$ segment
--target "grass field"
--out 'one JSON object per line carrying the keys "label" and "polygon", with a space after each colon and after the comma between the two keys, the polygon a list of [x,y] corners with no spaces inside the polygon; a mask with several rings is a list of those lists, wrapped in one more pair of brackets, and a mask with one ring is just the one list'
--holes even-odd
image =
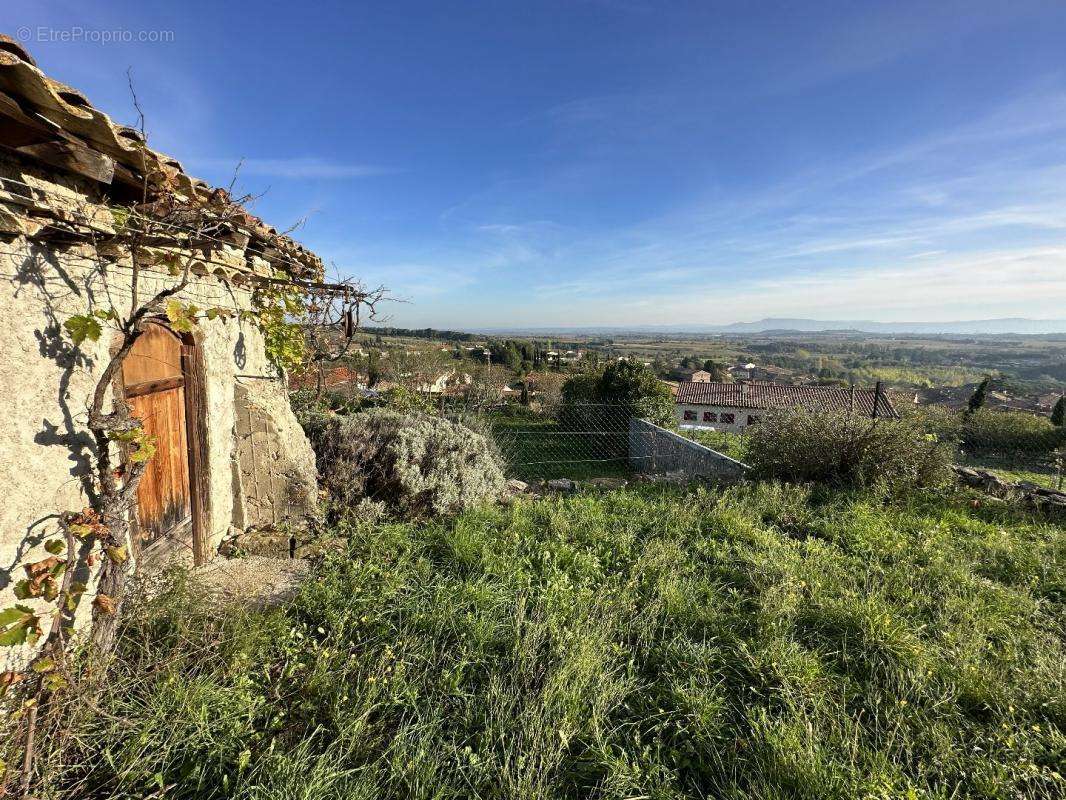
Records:
{"label": "grass field", "polygon": [[1066,790],[1061,773],[1066,727],[1064,529],[1028,517],[1004,503],[974,503],[971,494],[929,495],[893,507],[856,495],[813,495],[801,488],[765,484],[735,487],[722,493],[653,487],[522,502],[427,525],[393,524],[352,528],[349,553],[325,563],[291,606],[266,612],[212,611],[178,584],[150,605],[123,633],[119,658],[94,708],[81,705],[69,723],[71,748],[49,773],[53,797],[284,798],[1060,798]]}
{"label": "grass field", "polygon": [[629,474],[628,433],[593,431],[565,431],[556,420],[549,418],[496,415],[490,419],[492,434],[506,461],[508,474],[524,480],[563,478],[582,480],[599,477],[621,477]]}
{"label": "grass field", "polygon": [[723,431],[683,429],[678,432],[688,438],[738,461],[744,462],[747,455],[747,435]]}

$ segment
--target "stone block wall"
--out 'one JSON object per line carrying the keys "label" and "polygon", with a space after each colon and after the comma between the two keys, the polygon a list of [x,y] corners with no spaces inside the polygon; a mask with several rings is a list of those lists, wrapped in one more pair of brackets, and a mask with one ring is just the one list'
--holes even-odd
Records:
{"label": "stone block wall", "polygon": [[1002,498],[1019,498],[1026,504],[1057,520],[1066,521],[1066,492],[1055,490],[1024,482],[1010,482],[984,470],[955,465],[954,470],[957,479],[963,485],[981,490],[992,496]]}

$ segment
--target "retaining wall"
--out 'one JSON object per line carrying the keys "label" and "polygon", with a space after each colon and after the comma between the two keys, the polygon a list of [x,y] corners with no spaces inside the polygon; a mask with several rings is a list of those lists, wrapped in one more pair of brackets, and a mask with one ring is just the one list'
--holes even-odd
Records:
{"label": "retaining wall", "polygon": [[650,473],[682,472],[691,477],[702,477],[720,480],[740,480],[748,469],[747,465],[705,446],[642,419],[634,418],[630,420],[629,443],[629,458],[631,467],[635,472]]}

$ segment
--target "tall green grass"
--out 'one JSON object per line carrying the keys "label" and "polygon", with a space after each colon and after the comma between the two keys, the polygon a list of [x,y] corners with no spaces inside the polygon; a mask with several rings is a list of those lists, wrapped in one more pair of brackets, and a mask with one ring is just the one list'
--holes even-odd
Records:
{"label": "tall green grass", "polygon": [[860,495],[811,493],[803,488],[764,484],[715,493],[654,488],[541,500],[466,513],[451,521],[424,526],[394,525],[353,527],[349,554],[327,562],[290,607],[266,612],[213,611],[178,582],[124,630],[119,660],[94,708],[78,707],[62,768],[52,759],[47,796],[85,797],[396,798],[733,798],[1062,797],[1066,715],[1063,530],[1001,505],[974,508],[968,495],[930,495],[890,507]]}

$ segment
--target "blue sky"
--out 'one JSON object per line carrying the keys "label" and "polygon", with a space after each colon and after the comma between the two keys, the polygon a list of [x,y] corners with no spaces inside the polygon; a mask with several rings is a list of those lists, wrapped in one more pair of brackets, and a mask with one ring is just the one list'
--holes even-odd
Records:
{"label": "blue sky", "polygon": [[[23,36],[45,72],[78,88],[119,121],[133,120],[124,71],[131,65],[153,146],[177,157],[192,174],[226,185],[239,158],[244,189],[264,193],[253,210],[280,228],[307,218],[296,235],[344,274],[383,284],[406,301],[389,309],[395,325],[450,327],[723,323],[772,316],[895,320],[946,320],[1011,316],[1066,318],[1066,1],[924,0],[920,2],[559,2],[289,3],[4,0],[0,29]],[[73,29],[172,31],[169,43],[62,42],[52,32]]]}

